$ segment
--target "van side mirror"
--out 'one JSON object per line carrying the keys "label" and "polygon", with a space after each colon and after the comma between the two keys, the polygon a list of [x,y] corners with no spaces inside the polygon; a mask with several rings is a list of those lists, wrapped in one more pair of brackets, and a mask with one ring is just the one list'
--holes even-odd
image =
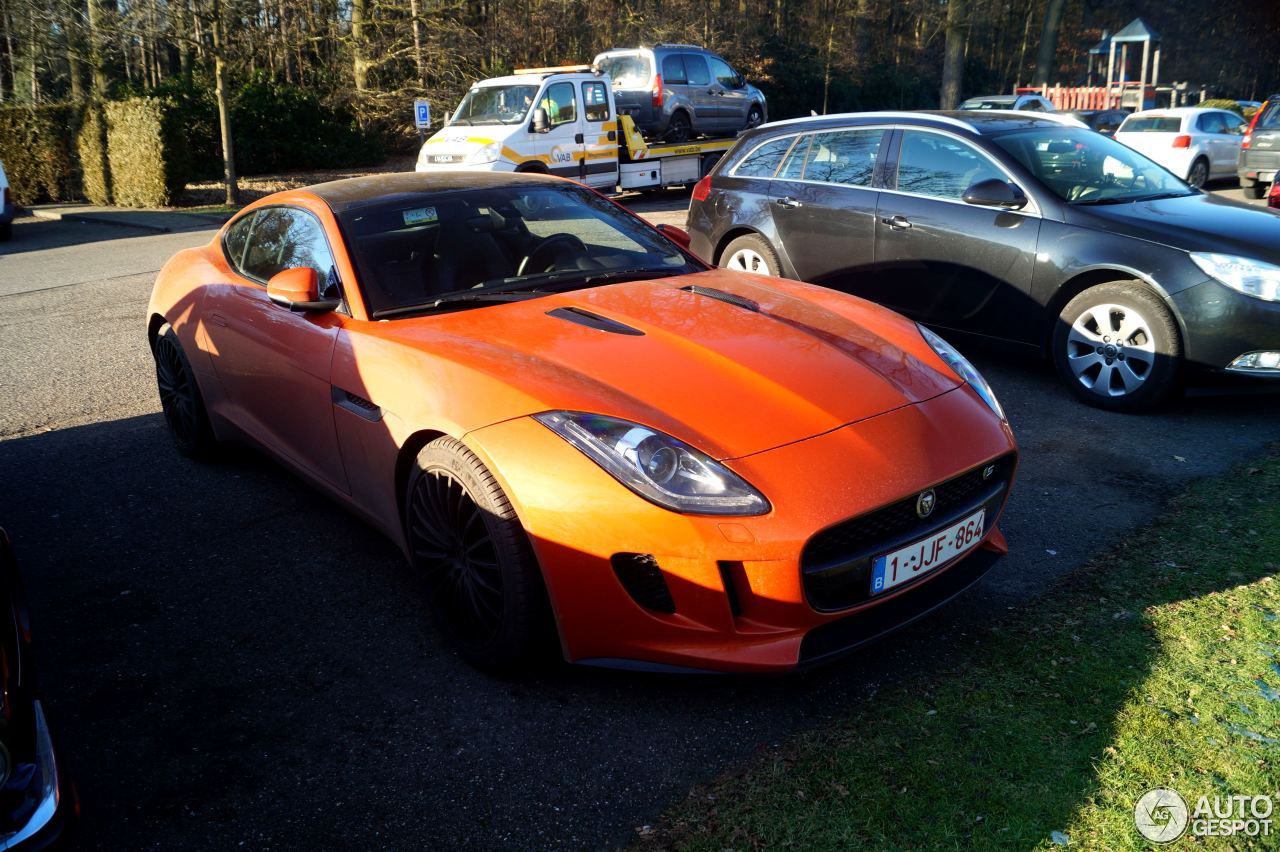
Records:
{"label": "van side mirror", "polygon": [[1028,204],[1028,200],[1022,190],[1013,183],[995,178],[991,178],[974,183],[963,193],[963,202],[977,206],[994,207],[1005,209],[1020,209]]}
{"label": "van side mirror", "polygon": [[547,111],[541,107],[534,109],[532,114],[531,129],[533,133],[546,133],[549,129],[549,121]]}
{"label": "van side mirror", "polygon": [[337,299],[321,299],[319,291],[319,276],[315,269],[307,267],[297,267],[280,271],[270,278],[267,284],[267,293],[272,302],[296,312],[324,312],[336,310],[342,304]]}

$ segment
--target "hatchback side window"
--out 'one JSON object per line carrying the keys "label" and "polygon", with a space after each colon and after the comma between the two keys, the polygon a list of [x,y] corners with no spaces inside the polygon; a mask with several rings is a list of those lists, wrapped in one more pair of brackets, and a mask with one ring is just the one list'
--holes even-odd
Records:
{"label": "hatchback side window", "polygon": [[1206,113],[1197,117],[1196,122],[1196,131],[1204,133],[1217,133],[1222,132],[1222,124],[1218,113]]}
{"label": "hatchback side window", "polygon": [[664,58],[662,64],[662,74],[663,82],[667,84],[684,84],[688,82],[686,72],[686,68],[683,56],[679,54],[671,54]]}
{"label": "hatchback side window", "polygon": [[606,86],[601,82],[585,82],[581,85],[584,107],[584,115],[587,121],[596,122],[601,122],[609,119],[610,115]]}
{"label": "hatchback side window", "polygon": [[702,56],[694,54],[683,54],[684,62],[688,84],[698,86],[709,85],[711,79],[707,69],[706,61]]}
{"label": "hatchback side window", "polygon": [[255,211],[239,219],[228,228],[223,239],[223,245],[224,255],[229,265],[237,271],[241,271],[245,253],[244,251],[253,222],[259,213]]}
{"label": "hatchback side window", "polygon": [[289,268],[310,267],[318,273],[323,291],[334,285],[336,276],[334,260],[319,221],[309,213],[295,208],[274,207],[261,210],[255,221],[249,238],[241,271],[247,276],[265,282],[279,272]]}
{"label": "hatchback side window", "polygon": [[882,129],[866,130],[847,130],[814,134],[803,179],[856,186],[871,186],[879,149],[884,133]]}
{"label": "hatchback side window", "polygon": [[737,75],[727,63],[717,57],[708,57],[712,74],[720,85],[729,89],[735,88],[737,80]]}
{"label": "hatchback side window", "polygon": [[980,181],[990,179],[1007,180],[1006,176],[989,159],[967,144],[939,134],[908,129],[904,130],[898,165],[897,190],[940,198],[960,200],[967,188]]}
{"label": "hatchback side window", "polygon": [[573,84],[568,82],[554,84],[548,88],[542,100],[541,107],[547,111],[549,125],[554,126],[574,121],[577,113],[575,91]]}
{"label": "hatchback side window", "polygon": [[1242,135],[1247,124],[1242,117],[1232,114],[1228,114],[1224,113],[1222,117],[1223,123],[1223,127],[1221,132],[1234,135]]}
{"label": "hatchback side window", "polygon": [[732,174],[737,177],[772,177],[794,140],[794,137],[784,137],[767,142],[753,150],[737,165]]}

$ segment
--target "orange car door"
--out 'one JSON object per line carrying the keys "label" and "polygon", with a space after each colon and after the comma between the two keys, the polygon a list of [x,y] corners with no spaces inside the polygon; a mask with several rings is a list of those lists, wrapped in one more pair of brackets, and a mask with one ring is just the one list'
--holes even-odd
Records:
{"label": "orange car door", "polygon": [[310,313],[295,312],[269,301],[264,283],[282,269],[308,266],[317,269],[323,286],[336,286],[333,256],[319,220],[303,209],[281,206],[258,209],[243,247],[236,245],[237,257],[228,257],[234,273],[228,282],[206,288],[203,305],[213,365],[224,392],[223,414],[258,441],[310,474],[345,492],[349,489],[334,426],[330,377],[333,352],[339,328],[348,317],[338,312]]}

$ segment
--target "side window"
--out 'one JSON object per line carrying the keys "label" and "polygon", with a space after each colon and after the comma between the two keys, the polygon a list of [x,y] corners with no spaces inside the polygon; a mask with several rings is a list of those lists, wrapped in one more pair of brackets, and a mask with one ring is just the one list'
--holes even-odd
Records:
{"label": "side window", "polygon": [[737,75],[727,63],[717,57],[711,56],[707,58],[710,64],[711,73],[716,79],[719,84],[728,89],[734,89],[737,79]]}
{"label": "side window", "polygon": [[1224,124],[1224,128],[1223,132],[1235,135],[1242,135],[1247,124],[1243,118],[1234,114],[1226,114],[1223,120]]}
{"label": "side window", "polygon": [[897,190],[940,198],[959,200],[967,188],[977,182],[988,179],[1009,179],[989,160],[969,145],[954,139],[938,134],[908,129],[904,131],[898,165]]}
{"label": "side window", "polygon": [[1220,132],[1221,127],[1221,123],[1216,113],[1204,113],[1197,117],[1196,122],[1196,130],[1205,133],[1215,133]]}
{"label": "side window", "polygon": [[691,85],[709,85],[711,79],[707,69],[706,61],[701,55],[693,54],[683,54],[684,62],[687,75],[687,82]]}
{"label": "side window", "polygon": [[1026,102],[1022,108],[1025,111],[1045,111],[1045,106],[1039,99],[1031,99]]}
{"label": "side window", "polygon": [[593,122],[601,122],[609,119],[610,115],[607,91],[603,82],[584,82],[581,87],[582,91],[584,115],[587,120]]}
{"label": "side window", "polygon": [[879,149],[885,132],[880,129],[864,130],[848,130],[814,134],[803,179],[856,186],[871,186]]}
{"label": "side window", "polygon": [[334,261],[319,221],[309,213],[295,208],[276,207],[263,209],[256,219],[249,238],[242,271],[245,275],[265,281],[282,270],[298,267],[309,267],[316,270],[323,285],[333,285]]}
{"label": "side window", "polygon": [[687,84],[686,68],[682,54],[670,54],[663,59],[661,72],[664,84]]}
{"label": "side window", "polygon": [[237,271],[241,270],[244,257],[244,251],[253,222],[258,215],[256,211],[239,219],[229,227],[223,239],[224,255],[229,265]]}
{"label": "side window", "polygon": [[737,165],[732,174],[738,177],[772,177],[794,140],[794,137],[783,137],[766,143],[758,147],[750,153]]}
{"label": "side window", "polygon": [[577,115],[575,91],[574,84],[567,82],[551,84],[542,100],[541,107],[547,111],[549,126],[554,126],[575,121]]}
{"label": "side window", "polygon": [[801,138],[789,153],[777,177],[786,180],[800,180],[803,174],[806,159],[813,136],[808,135]]}

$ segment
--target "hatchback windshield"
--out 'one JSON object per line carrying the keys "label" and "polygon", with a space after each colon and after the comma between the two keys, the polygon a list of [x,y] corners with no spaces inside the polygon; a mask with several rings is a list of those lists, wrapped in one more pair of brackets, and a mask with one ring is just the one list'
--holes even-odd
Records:
{"label": "hatchback windshield", "polygon": [[529,111],[538,90],[537,85],[508,85],[504,86],[482,86],[471,89],[463,99],[450,123],[465,125],[500,124],[519,124]]}
{"label": "hatchback windshield", "polygon": [[652,76],[653,71],[647,55],[639,53],[602,54],[598,56],[595,63],[600,70],[611,78],[613,85],[622,88],[642,88],[647,86]]}
{"label": "hatchback windshield", "polygon": [[570,184],[554,185],[532,183],[481,189],[394,196],[341,214],[339,218],[356,264],[365,300],[372,316],[383,317],[436,309],[446,302],[451,307],[477,306],[510,297],[591,286],[632,278],[655,278],[702,269],[656,231],[595,193]]}
{"label": "hatchback windshield", "polygon": [[1188,185],[1165,169],[1134,150],[1107,137],[1082,128],[1060,128],[1017,131],[994,137],[993,142],[1013,156],[1055,194],[1064,200],[1076,204],[1112,204],[1196,194]]}

